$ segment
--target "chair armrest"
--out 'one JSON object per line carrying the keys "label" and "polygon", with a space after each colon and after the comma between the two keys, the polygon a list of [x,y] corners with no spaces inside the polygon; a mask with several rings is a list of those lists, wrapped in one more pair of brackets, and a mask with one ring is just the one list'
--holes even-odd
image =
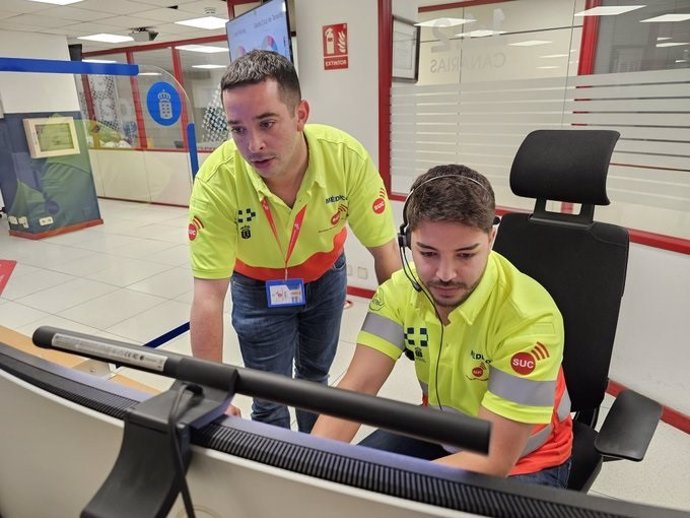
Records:
{"label": "chair armrest", "polygon": [[639,461],[643,459],[656,428],[663,409],[659,403],[631,390],[625,390],[618,395],[607,416],[595,441],[595,447],[602,455],[627,460]]}

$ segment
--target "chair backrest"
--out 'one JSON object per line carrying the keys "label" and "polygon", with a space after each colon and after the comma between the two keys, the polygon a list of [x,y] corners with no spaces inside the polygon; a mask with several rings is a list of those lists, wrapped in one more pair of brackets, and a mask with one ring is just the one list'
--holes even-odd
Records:
{"label": "chair backrest", "polygon": [[[594,130],[539,130],[529,134],[517,152],[510,174],[511,189],[517,196],[537,198],[533,214],[510,213],[503,216],[493,248],[510,260],[516,267],[542,284],[553,297],[563,316],[565,330],[564,373],[574,412],[594,412],[593,419],[604,396],[626,274],[629,240],[627,230],[619,226],[593,221],[594,205],[607,205],[606,178],[611,155],[620,133],[614,131]],[[579,214],[565,214],[546,211],[546,200],[583,204]]]}

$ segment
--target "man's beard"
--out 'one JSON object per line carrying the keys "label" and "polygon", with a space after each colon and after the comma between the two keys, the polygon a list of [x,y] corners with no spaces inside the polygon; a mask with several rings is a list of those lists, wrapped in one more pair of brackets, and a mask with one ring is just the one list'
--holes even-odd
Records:
{"label": "man's beard", "polygon": [[[452,282],[432,281],[428,286],[435,304],[439,307],[446,308],[456,308],[466,301],[476,288],[481,278],[471,286],[469,286],[465,283],[461,282]],[[444,288],[452,287],[465,290],[459,300],[449,301],[440,300],[434,296],[431,290],[433,287]]]}

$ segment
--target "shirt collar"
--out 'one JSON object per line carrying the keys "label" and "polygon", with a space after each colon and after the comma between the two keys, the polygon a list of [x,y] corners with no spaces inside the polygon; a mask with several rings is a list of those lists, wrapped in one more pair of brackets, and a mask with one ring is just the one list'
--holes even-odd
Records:
{"label": "shirt collar", "polygon": [[317,143],[309,125],[305,125],[303,132],[307,144],[308,154],[308,163],[307,170],[305,174],[305,182],[309,182],[309,186],[314,182],[324,189],[326,186],[326,176],[321,154],[316,151],[318,148]]}

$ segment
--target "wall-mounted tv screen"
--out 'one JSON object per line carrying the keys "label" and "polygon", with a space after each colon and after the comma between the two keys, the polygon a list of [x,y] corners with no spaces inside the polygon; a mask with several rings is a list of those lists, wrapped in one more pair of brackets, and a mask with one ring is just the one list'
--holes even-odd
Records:
{"label": "wall-mounted tv screen", "polygon": [[226,25],[226,30],[231,62],[253,49],[272,50],[284,56],[293,61],[287,5],[287,0],[270,0],[249,11],[229,20]]}

